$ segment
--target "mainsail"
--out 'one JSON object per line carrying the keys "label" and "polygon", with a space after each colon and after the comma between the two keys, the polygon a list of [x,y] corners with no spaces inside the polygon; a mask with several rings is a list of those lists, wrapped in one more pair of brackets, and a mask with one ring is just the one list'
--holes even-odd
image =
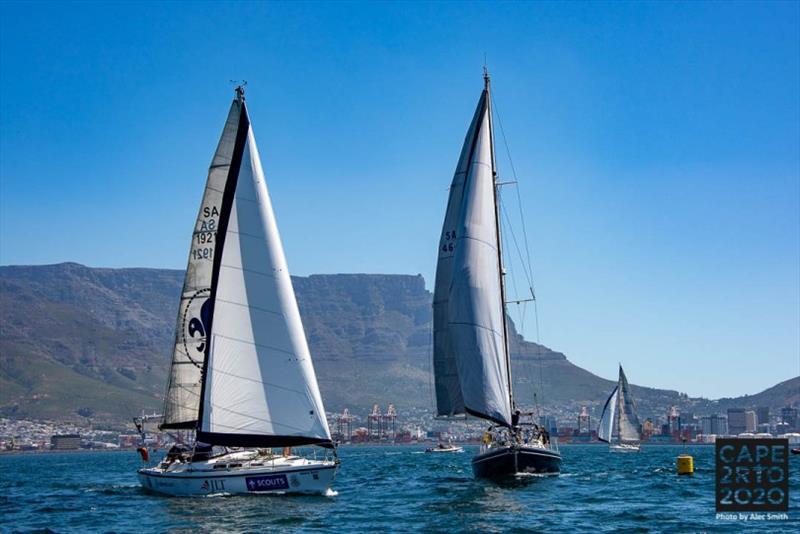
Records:
{"label": "mainsail", "polygon": [[329,445],[331,438],[300,316],[246,107],[242,99],[241,110],[230,167],[221,203],[216,246],[214,253],[210,299],[207,317],[210,342],[205,346],[204,374],[197,440],[219,445],[265,447],[310,444]]}
{"label": "mainsail", "polygon": [[440,239],[433,300],[433,354],[437,415],[442,416],[463,415],[465,411],[455,354],[450,342],[449,319],[449,309],[450,289],[452,281],[453,261],[458,227],[460,223],[464,185],[471,163],[476,134],[485,113],[487,92],[483,91],[465,139],[460,156],[449,191],[449,197]]}
{"label": "mainsail", "polygon": [[434,296],[434,355],[437,397],[437,412],[441,415],[469,414],[507,426],[511,426],[511,404],[505,331],[505,322],[497,220],[489,90],[487,82],[465,141],[453,181],[439,249],[439,258]]}
{"label": "mainsail", "polygon": [[194,229],[176,324],[172,360],[165,398],[164,419],[160,427],[164,429],[193,429],[196,425],[200,401],[201,375],[206,349],[208,320],[207,311],[211,288],[212,266],[222,195],[229,172],[242,105],[236,98],[232,104],[220,139],[209,169],[205,190]]}
{"label": "mainsail", "polygon": [[598,429],[598,440],[609,443],[611,441],[613,433],[615,420],[618,394],[619,388],[615,387],[605,404],[601,417]]}
{"label": "mainsail", "polygon": [[627,379],[621,366],[619,372],[619,392],[618,409],[619,413],[618,420],[618,432],[620,441],[637,441],[640,439],[639,428],[639,422],[634,401],[630,391]]}

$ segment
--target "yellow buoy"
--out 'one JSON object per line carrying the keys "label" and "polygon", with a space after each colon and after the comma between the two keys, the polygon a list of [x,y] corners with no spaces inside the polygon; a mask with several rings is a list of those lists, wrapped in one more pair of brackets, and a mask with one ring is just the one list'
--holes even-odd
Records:
{"label": "yellow buoy", "polygon": [[693,458],[691,455],[684,454],[677,456],[677,471],[679,475],[683,475],[688,474],[690,475],[694,473]]}

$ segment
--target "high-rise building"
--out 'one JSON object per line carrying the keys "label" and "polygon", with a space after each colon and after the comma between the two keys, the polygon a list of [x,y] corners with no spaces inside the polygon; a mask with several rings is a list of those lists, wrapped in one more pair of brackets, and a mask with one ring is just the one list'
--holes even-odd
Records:
{"label": "high-rise building", "polygon": [[727,435],[728,431],[727,418],[723,415],[714,414],[714,415],[702,417],[700,423],[702,434],[707,435]]}
{"label": "high-rise building", "polygon": [[727,410],[728,428],[730,434],[735,435],[746,432],[747,427],[744,408],[730,408]]}
{"label": "high-rise building", "polygon": [[756,412],[752,410],[747,410],[744,412],[745,420],[745,432],[755,433],[756,431],[757,423]]}
{"label": "high-rise building", "polygon": [[800,430],[800,426],[798,423],[798,409],[787,406],[781,409],[781,422],[787,425],[788,431],[796,431]]}
{"label": "high-rise building", "polygon": [[667,421],[668,429],[667,433],[671,435],[676,433],[680,431],[681,424],[680,418],[680,414],[677,406],[672,406],[669,411],[667,417]]}
{"label": "high-rise building", "polygon": [[755,411],[757,420],[756,422],[758,427],[760,427],[765,424],[770,424],[770,412],[769,407],[761,407],[757,407]]}

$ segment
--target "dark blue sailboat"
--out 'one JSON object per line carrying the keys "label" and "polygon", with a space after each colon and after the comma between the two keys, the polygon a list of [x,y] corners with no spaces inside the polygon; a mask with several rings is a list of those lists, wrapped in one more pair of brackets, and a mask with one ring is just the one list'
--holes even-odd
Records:
{"label": "dark blue sailboat", "polygon": [[436,387],[437,414],[442,417],[468,415],[488,421],[491,425],[485,434],[481,452],[471,460],[476,477],[497,478],[523,473],[556,474],[560,472],[561,456],[547,433],[532,421],[532,413],[523,414],[516,408],[512,392],[503,262],[494,148],[489,75],[484,73],[485,85],[466,137],[452,183],[440,241],[434,296],[434,371]]}

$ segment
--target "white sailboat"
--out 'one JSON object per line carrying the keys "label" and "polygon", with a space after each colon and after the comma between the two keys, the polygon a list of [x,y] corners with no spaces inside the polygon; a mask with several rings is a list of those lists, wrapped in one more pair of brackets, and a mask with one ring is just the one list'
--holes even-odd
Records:
{"label": "white sailboat", "polygon": [[609,452],[639,452],[641,438],[639,430],[639,423],[634,400],[631,394],[628,381],[620,364],[618,382],[605,404],[601,417],[598,429],[598,439],[609,444]]}
{"label": "white sailboat", "polygon": [[434,367],[437,415],[442,417],[468,415],[488,421],[491,425],[485,436],[481,451],[472,461],[474,474],[479,477],[502,477],[524,472],[555,474],[560,472],[561,456],[545,431],[532,422],[521,421],[521,412],[516,409],[512,393],[503,263],[500,228],[489,75],[485,72],[483,90],[465,140],[452,182],[440,241],[434,293]]}
{"label": "white sailboat", "polygon": [[[239,86],[210,168],[206,188],[194,230],[177,321],[173,357],[165,400],[163,430],[195,433],[194,443],[174,447],[158,465],[139,469],[138,475],[143,488],[172,495],[194,495],[277,492],[292,493],[325,493],[331,486],[338,465],[301,320],[244,99],[244,90]],[[318,445],[321,458],[295,455],[290,447]]]}

